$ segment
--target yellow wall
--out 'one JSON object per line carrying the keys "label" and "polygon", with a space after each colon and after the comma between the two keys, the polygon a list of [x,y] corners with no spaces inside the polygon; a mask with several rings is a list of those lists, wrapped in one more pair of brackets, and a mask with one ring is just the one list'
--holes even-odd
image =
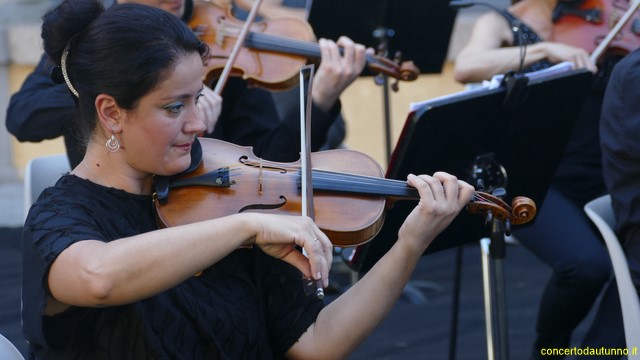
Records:
{"label": "yellow wall", "polygon": [[[371,156],[386,168],[386,148],[383,99],[383,88],[374,84],[372,78],[360,78],[349,87],[341,97],[343,105],[343,111],[347,124],[348,129],[347,138],[345,142],[348,148],[361,151]],[[403,126],[407,118],[410,102],[418,102],[464,90],[464,86],[453,80],[453,64],[446,64],[441,74],[427,74],[421,75],[414,82],[400,82],[398,92],[390,92],[390,113],[392,149],[394,148]]]}
{"label": "yellow wall", "polygon": [[[386,166],[386,147],[385,136],[383,96],[383,88],[375,84],[372,77],[358,78],[345,92],[342,97],[344,115],[347,122],[348,135],[345,143],[348,148],[361,151],[373,157],[384,167]],[[463,86],[454,81],[452,75],[452,64],[446,64],[441,74],[419,76],[417,80],[410,82],[401,82],[399,92],[390,92],[391,144],[395,144],[408,114],[409,103],[421,101],[463,90]],[[21,175],[28,160],[34,157],[64,152],[64,144],[61,138],[37,143],[19,143],[13,138],[12,145],[14,157],[14,164]],[[11,65],[9,71],[10,93],[15,92],[28,74],[33,68],[29,66]]]}

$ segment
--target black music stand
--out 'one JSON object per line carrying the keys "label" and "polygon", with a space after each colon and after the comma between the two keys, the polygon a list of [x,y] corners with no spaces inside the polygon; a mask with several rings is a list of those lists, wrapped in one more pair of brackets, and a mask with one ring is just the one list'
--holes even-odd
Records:
{"label": "black music stand", "polygon": [[[402,61],[411,60],[423,74],[441,72],[447,56],[457,10],[451,7],[448,0],[405,0],[401,1],[383,0],[314,0],[309,15],[309,22],[318,38],[322,37],[336,40],[344,34],[357,42],[376,49],[378,53],[382,52],[383,56],[394,59],[398,52]],[[395,81],[379,73],[375,78],[376,83],[382,86],[384,134],[386,162],[388,162],[393,149],[391,129],[390,88],[394,88]],[[374,75],[366,67],[362,75]],[[400,82],[399,89],[404,86]]]}
{"label": "black music stand", "polygon": [[[496,184],[506,190],[505,200],[509,205],[514,196],[530,197],[540,208],[593,77],[586,70],[572,70],[540,79],[522,80],[521,76],[511,76],[499,88],[468,91],[428,102],[409,115],[391,159],[387,173],[388,178],[404,180],[408,174],[431,174],[439,170],[451,173],[476,185],[474,178],[492,181],[499,177],[495,174],[504,170],[507,175],[506,184]],[[428,253],[450,248],[491,236],[495,269],[501,270],[501,261],[504,256],[504,231],[497,231],[486,225],[483,218],[463,211],[442,234],[437,237],[428,249]],[[387,213],[384,225],[378,235],[369,243],[356,249],[351,260],[352,267],[361,274],[366,273],[392,246],[402,222],[416,205],[416,201],[398,201]],[[496,353],[506,359],[508,355],[504,314],[497,314],[503,333],[492,340]],[[498,165],[494,168],[488,167],[479,178],[475,166],[482,161]],[[452,341],[455,341],[455,325],[457,313],[457,291],[454,295],[454,319],[452,327]],[[502,280],[498,270],[496,281],[499,287]],[[505,293],[499,289],[493,292],[500,296]],[[450,351],[456,351],[454,342]],[[504,304],[504,299],[497,301]]]}

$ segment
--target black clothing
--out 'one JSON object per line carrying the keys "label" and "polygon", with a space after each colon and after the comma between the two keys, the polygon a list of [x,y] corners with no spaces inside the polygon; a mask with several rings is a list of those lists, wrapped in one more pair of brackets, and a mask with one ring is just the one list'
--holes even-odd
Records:
{"label": "black clothing", "polygon": [[302,274],[293,266],[264,254],[258,247],[238,249],[197,276],[192,277],[172,288],[149,298],[126,305],[93,308],[74,306],[55,316],[43,316],[46,301],[48,269],[60,253],[75,242],[91,239],[107,242],[157,229],[151,197],[130,194],[120,190],[101,186],[72,175],[64,175],[55,186],[44,191],[29,212],[23,231],[23,328],[34,356],[40,359],[262,359],[281,358],[315,320],[323,304],[315,297],[315,287],[303,286]]}
{"label": "black clothing", "polygon": [[[300,120],[299,105],[291,103],[283,109],[285,113],[281,121],[272,93],[258,88],[250,88],[245,81],[239,78],[229,78],[222,95],[223,99],[222,112],[213,133],[207,136],[241,145],[252,146],[255,154],[260,157],[275,161],[297,161],[300,157]],[[311,146],[313,152],[319,150],[327,140],[327,135],[332,124],[340,117],[340,105],[338,102],[330,112],[326,113],[313,105],[311,113]]]}
{"label": "black clothing", "polygon": [[636,50],[625,57],[614,68],[605,94],[600,125],[603,167],[608,191],[612,198],[612,203],[616,219],[616,231],[624,246],[635,287],[640,291],[640,142],[638,138],[640,131],[640,92],[637,88],[640,80],[640,51]]}
{"label": "black clothing", "polygon": [[6,129],[21,142],[39,142],[46,139],[53,139],[63,135],[68,158],[73,169],[82,159],[84,152],[82,148],[82,143],[74,130],[73,119],[75,112],[75,104],[71,93],[65,84],[55,84],[50,77],[50,69],[54,66],[45,54],[33,71],[25,80],[19,91],[13,94],[8,105],[6,117]]}

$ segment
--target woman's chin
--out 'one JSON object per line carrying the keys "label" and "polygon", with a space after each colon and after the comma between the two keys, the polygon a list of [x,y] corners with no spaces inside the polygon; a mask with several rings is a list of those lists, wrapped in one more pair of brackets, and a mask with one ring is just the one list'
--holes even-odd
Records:
{"label": "woman's chin", "polygon": [[161,173],[157,173],[157,175],[166,176],[170,176],[181,173],[188,169],[190,165],[191,161],[191,156],[184,156],[167,165]]}

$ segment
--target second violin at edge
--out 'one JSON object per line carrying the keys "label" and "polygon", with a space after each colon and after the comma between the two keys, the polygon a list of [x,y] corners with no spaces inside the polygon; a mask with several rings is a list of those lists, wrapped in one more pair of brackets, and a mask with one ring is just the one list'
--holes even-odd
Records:
{"label": "second violin at edge", "polygon": [[[301,67],[310,61],[319,61],[321,53],[311,26],[302,19],[287,17],[289,18],[265,19],[254,23],[232,68],[231,75],[242,77],[253,85],[273,90],[286,90],[298,84],[298,74]],[[205,81],[209,86],[215,81],[222,71],[245,22],[234,17],[230,8],[224,9],[210,2],[196,0],[193,17],[189,21],[189,25],[202,40],[209,45],[210,50]],[[367,67],[374,72],[383,74],[398,80],[409,81],[415,80],[419,74],[419,69],[410,61],[406,61],[399,65],[392,61],[380,56],[367,56]]]}

